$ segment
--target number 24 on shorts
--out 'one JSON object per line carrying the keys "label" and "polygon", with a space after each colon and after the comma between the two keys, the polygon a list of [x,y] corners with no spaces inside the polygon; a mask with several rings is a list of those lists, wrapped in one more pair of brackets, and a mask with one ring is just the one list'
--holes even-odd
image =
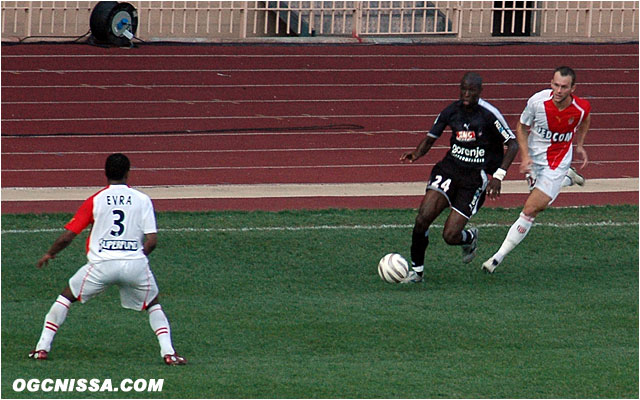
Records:
{"label": "number 24 on shorts", "polygon": [[446,180],[442,182],[443,177],[440,175],[436,175],[434,180],[428,185],[434,187],[441,189],[444,193],[448,191],[451,183],[451,178],[447,179]]}

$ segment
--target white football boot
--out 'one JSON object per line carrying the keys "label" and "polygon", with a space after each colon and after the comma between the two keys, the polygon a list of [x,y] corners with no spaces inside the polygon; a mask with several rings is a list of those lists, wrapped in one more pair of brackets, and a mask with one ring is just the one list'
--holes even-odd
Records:
{"label": "white football boot", "polygon": [[580,174],[579,174],[575,168],[571,167],[570,167],[566,175],[572,182],[572,185],[576,184],[579,186],[583,186],[585,182],[585,178]]}
{"label": "white football boot", "polygon": [[406,277],[399,282],[403,284],[412,283],[418,283],[423,281],[423,276],[417,274],[414,270],[410,270]]}
{"label": "white football boot", "polygon": [[489,273],[493,273],[498,265],[501,263],[496,260],[496,259],[492,257],[483,263],[481,269]]}

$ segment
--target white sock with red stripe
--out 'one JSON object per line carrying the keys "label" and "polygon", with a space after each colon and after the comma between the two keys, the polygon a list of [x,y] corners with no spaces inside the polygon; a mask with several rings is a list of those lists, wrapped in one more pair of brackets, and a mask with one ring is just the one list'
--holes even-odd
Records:
{"label": "white sock with red stripe", "polygon": [[535,218],[527,216],[523,213],[520,213],[520,217],[516,221],[511,227],[502,245],[498,251],[493,257],[499,264],[503,260],[505,256],[517,246],[527,235],[533,223],[534,219]]}
{"label": "white sock with red stripe", "polygon": [[169,322],[160,305],[156,304],[148,309],[150,325],[158,339],[159,345],[160,345],[161,357],[168,354],[172,355],[176,353],[172,345]]}
{"label": "white sock with red stripe", "polygon": [[71,303],[68,299],[61,295],[60,294],[45,317],[44,327],[40,338],[36,346],[36,350],[44,350],[49,352],[51,348],[51,344],[59,328],[65,320]]}

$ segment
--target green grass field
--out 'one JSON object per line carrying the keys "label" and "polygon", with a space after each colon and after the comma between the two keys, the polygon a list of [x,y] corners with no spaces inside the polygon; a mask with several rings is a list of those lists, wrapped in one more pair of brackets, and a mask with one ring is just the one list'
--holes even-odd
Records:
{"label": "green grass field", "polygon": [[[427,252],[426,282],[412,286],[385,284],[376,273],[377,261],[387,252],[399,252],[408,257],[414,210],[171,213],[158,213],[159,245],[150,260],[161,290],[161,302],[171,322],[175,348],[190,361],[186,367],[167,367],[161,362],[157,341],[149,326],[147,315],[120,308],[116,288],[84,305],[74,304],[56,338],[48,361],[38,362],[26,358],[40,334],[44,316],[69,277],[84,263],[84,233],[44,270],[36,270],[35,263],[59,234],[69,215],[2,215],[2,398],[548,398],[638,398],[638,236],[638,206],[551,209],[540,215],[528,237],[491,276],[480,271],[480,264],[496,250],[520,210],[484,209],[470,222],[481,230],[478,257],[469,266],[461,263],[460,248],[447,246],[441,238],[443,218],[431,229],[431,244]],[[125,379],[165,379],[162,392],[14,392],[15,379],[111,379],[115,387]]]}

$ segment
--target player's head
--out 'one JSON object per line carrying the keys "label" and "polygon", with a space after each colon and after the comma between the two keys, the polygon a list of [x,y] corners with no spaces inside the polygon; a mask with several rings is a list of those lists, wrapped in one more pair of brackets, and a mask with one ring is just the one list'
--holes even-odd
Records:
{"label": "player's head", "polygon": [[463,77],[460,86],[460,99],[465,107],[472,106],[478,103],[479,98],[482,91],[482,79],[480,75],[474,72],[467,72]]}
{"label": "player's head", "polygon": [[557,67],[554,71],[554,77],[557,73],[558,74],[563,77],[570,77],[571,79],[571,86],[574,86],[576,82],[576,76],[575,72],[572,68],[565,66],[559,66],[561,67]]}
{"label": "player's head", "polygon": [[556,104],[560,104],[569,101],[571,95],[575,90],[575,84],[576,76],[573,68],[562,66],[555,69],[551,83],[551,87],[553,91],[553,100]]}
{"label": "player's head", "polygon": [[121,181],[126,179],[128,173],[130,168],[130,162],[127,156],[123,154],[119,153],[115,153],[108,156],[106,160],[105,167],[105,172],[106,176],[109,181]]}

